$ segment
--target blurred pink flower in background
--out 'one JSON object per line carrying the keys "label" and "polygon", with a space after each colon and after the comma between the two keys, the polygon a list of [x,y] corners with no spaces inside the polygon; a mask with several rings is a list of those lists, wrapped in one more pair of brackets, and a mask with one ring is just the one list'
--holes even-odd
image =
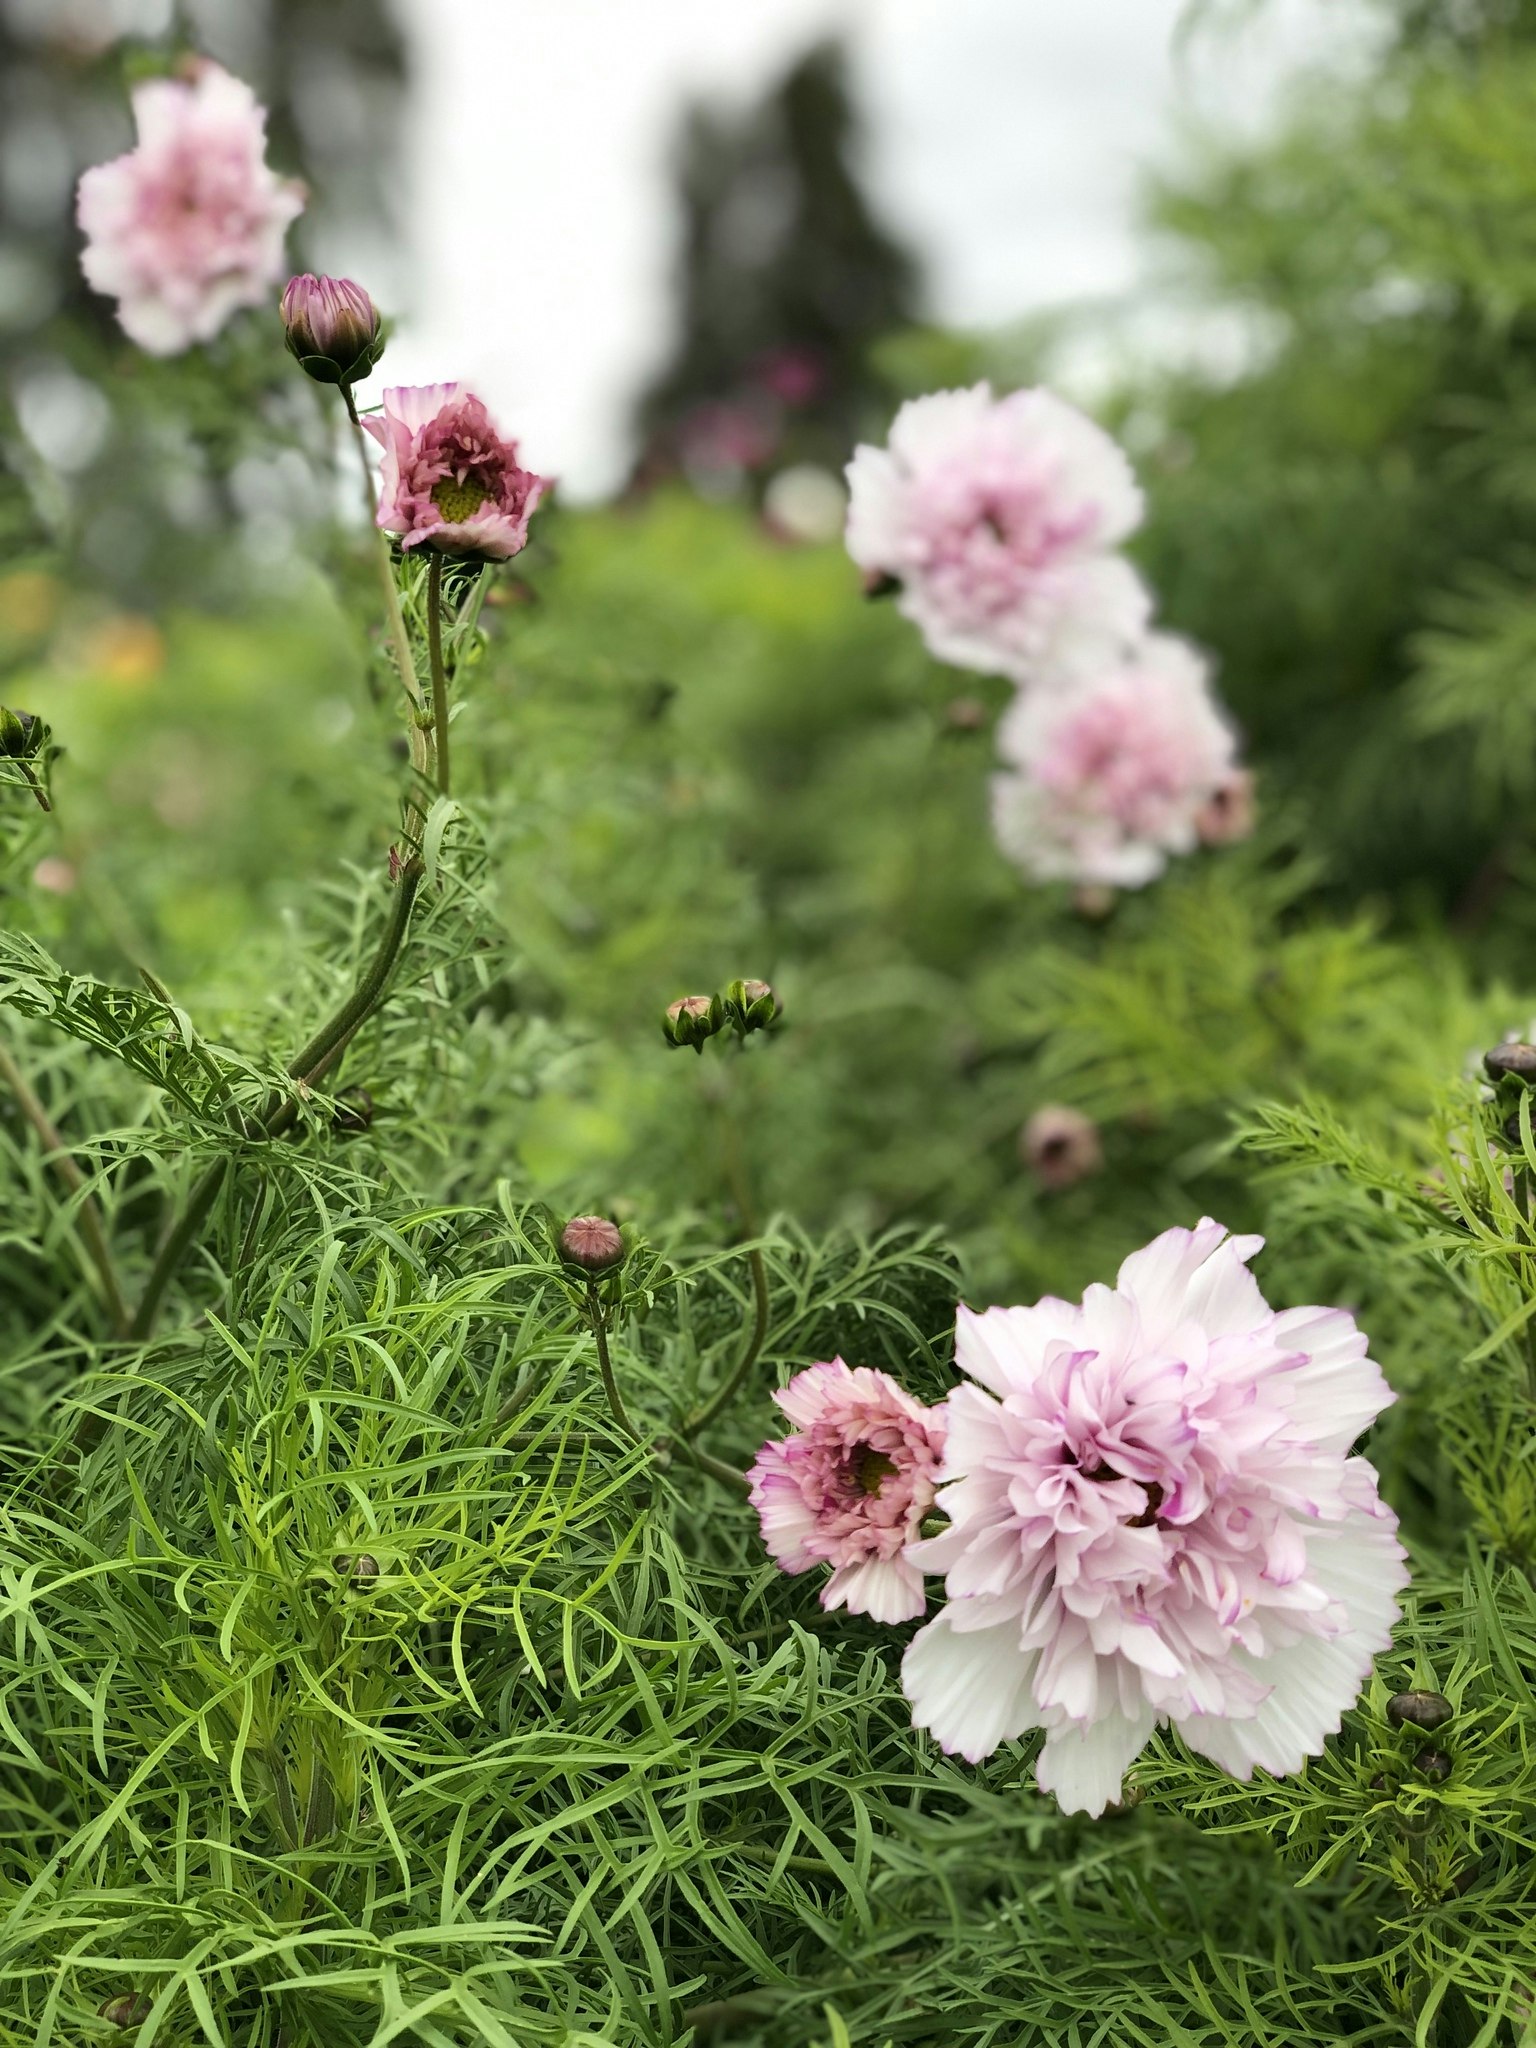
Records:
{"label": "blurred pink flower in background", "polygon": [[849,1367],[840,1359],[801,1371],[774,1399],[795,1426],[794,1435],[764,1445],[749,1474],[751,1495],[770,1554],[792,1575],[826,1562],[835,1568],[820,1596],[822,1605],[890,1623],[920,1616],[925,1606],[922,1573],[903,1556],[933,1499],[945,1425],[944,1409],[925,1409],[882,1371]]}
{"label": "blurred pink flower in background", "polygon": [[1114,550],[1140,523],[1143,499],[1126,458],[1114,441],[1080,411],[1045,389],[1020,390],[997,400],[986,383],[970,389],[935,393],[906,403],[895,417],[886,449],[861,444],[847,469],[851,497],[846,541],[853,560],[872,575],[893,577],[900,584],[899,609],[921,629],[932,653],[943,660],[1028,683],[1056,679],[1084,662],[1109,658],[1142,631],[1150,615],[1150,600],[1133,567]]}
{"label": "blurred pink flower in background", "polygon": [[266,114],[248,87],[212,62],[199,61],[188,78],[147,80],[134,88],[132,99],[139,140],[133,152],[84,172],[78,187],[77,220],[86,237],[81,266],[92,288],[118,300],[118,319],[131,340],[152,354],[169,356],[216,335],[235,310],[261,302],[284,272],[283,234],[305,205],[302,185],[279,177],[265,164]]}
{"label": "blurred pink flower in background", "polygon": [[368,416],[362,423],[383,449],[379,527],[400,537],[405,548],[425,547],[438,552],[494,560],[511,558],[526,545],[529,518],[550,486],[549,481],[518,466],[516,442],[501,439],[483,403],[460,383],[445,383],[421,387],[395,387],[383,392],[382,416]]}
{"label": "blurred pink flower in background", "polygon": [[1123,1262],[1115,1288],[1090,1287],[1080,1307],[1048,1296],[1034,1306],[958,1312],[957,1364],[970,1378],[951,1395],[939,1507],[952,1526],[911,1550],[911,1564],[946,1573],[947,1606],[913,1638],[902,1667],[915,1724],[973,1762],[1033,1728],[1046,1731],[1037,1780],[1067,1810],[1097,1813],[1119,1796],[1124,1771],[1159,1724],[1171,1721],[1188,1746],[1236,1775],[1295,1772],[1335,1732],[1389,1638],[1407,1573],[1393,1515],[1378,1498],[1376,1473],[1350,1446],[1393,1398],[1350,1314],[1334,1307],[1272,1311],[1246,1267],[1263,1240],[1233,1237],[1207,1218],[1193,1231],[1173,1228]]}
{"label": "blurred pink flower in background", "polygon": [[993,778],[993,823],[1002,851],[1033,878],[1138,888],[1162,873],[1169,856],[1193,850],[1210,804],[1231,779],[1237,742],[1210,689],[1205,662],[1193,647],[1168,635],[1151,635],[1130,655],[1063,691],[1021,692],[999,726],[997,747],[1010,770]]}

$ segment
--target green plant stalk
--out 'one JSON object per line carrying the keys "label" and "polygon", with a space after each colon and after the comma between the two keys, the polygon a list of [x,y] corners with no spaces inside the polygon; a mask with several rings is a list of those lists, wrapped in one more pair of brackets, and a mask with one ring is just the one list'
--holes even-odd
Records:
{"label": "green plant stalk", "polygon": [[[315,1084],[384,995],[407,932],[411,907],[422,877],[421,863],[412,855],[401,872],[389,918],[375,955],[346,1003],[326,1022],[289,1065],[289,1076],[306,1085]],[[151,1334],[165,1290],[206,1218],[231,1164],[227,1156],[210,1165],[194,1186],[182,1214],[161,1244],[138,1308],[127,1330],[130,1337],[141,1339]],[[289,1126],[298,1112],[292,1098],[271,1104],[260,1119],[260,1133],[270,1138]]]}
{"label": "green plant stalk", "polygon": [[[754,1305],[752,1326],[738,1364],[717,1391],[685,1421],[681,1435],[691,1440],[723,1411],[748,1378],[759,1358],[769,1322],[769,1296],[766,1270],[760,1246],[754,1242],[747,1247]],[[723,1098],[718,1103],[726,1177],[748,1237],[756,1239],[758,1232],[755,1210],[742,1154],[737,1125]]]}
{"label": "green plant stalk", "polygon": [[432,710],[436,757],[437,788],[440,796],[448,796],[451,789],[449,743],[448,688],[442,641],[442,591],[443,557],[434,551],[429,564],[427,594],[427,615],[432,694]]}
{"label": "green plant stalk", "polygon": [[607,1341],[605,1317],[595,1284],[589,1281],[586,1293],[586,1307],[595,1342],[600,1373],[611,1412],[622,1431],[632,1438],[638,1439],[639,1434],[624,1405],[613,1370]]}
{"label": "green plant stalk", "polygon": [[125,1335],[129,1322],[129,1311],[119,1283],[97,1202],[86,1189],[85,1178],[16,1061],[5,1047],[0,1044],[0,1076],[11,1089],[25,1118],[32,1126],[49,1156],[49,1164],[68,1192],[80,1197],[76,1213],[78,1233],[99,1278],[115,1337]]}
{"label": "green plant stalk", "polygon": [[[409,706],[407,729],[412,771],[424,784],[431,785],[435,779],[429,710],[418,678],[387,539],[377,522],[378,498],[368,451],[367,438],[358,415],[350,386],[343,386],[343,394],[363,473],[371,536],[394,659]],[[418,846],[425,824],[418,805],[413,802],[407,806],[407,833]]]}

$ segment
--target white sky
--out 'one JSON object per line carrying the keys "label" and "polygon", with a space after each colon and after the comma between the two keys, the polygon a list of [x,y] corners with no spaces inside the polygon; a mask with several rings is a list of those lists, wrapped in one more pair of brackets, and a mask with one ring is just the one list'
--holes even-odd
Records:
{"label": "white sky", "polygon": [[[409,143],[415,243],[401,277],[410,311],[387,364],[393,382],[461,375],[477,385],[535,466],[558,475],[574,496],[606,489],[623,473],[629,402],[668,349],[675,228],[668,165],[680,106],[693,94],[735,101],[759,91],[818,33],[841,27],[852,40],[874,194],[926,263],[934,316],[958,324],[1001,323],[1037,306],[1134,288],[1145,262],[1132,225],[1137,171],[1170,147],[1181,113],[1257,118],[1279,81],[1340,28],[1346,0],[1269,0],[1257,29],[1200,43],[1193,61],[1175,58],[1174,34],[1185,0],[451,0],[395,0],[413,43],[417,83]],[[326,259],[356,275],[356,252],[334,251]]]}

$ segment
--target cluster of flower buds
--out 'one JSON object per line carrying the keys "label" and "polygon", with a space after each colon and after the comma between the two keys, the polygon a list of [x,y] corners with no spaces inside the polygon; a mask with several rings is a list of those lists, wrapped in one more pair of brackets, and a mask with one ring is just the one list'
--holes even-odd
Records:
{"label": "cluster of flower buds", "polygon": [[291,278],[282,295],[281,310],[287,346],[307,375],[319,382],[346,388],[370,376],[385,347],[380,312],[365,289],[351,280],[304,274]]}
{"label": "cluster of flower buds", "polygon": [[14,759],[25,759],[35,754],[40,746],[45,730],[40,720],[33,714],[0,705],[0,755]]}
{"label": "cluster of flower buds", "polygon": [[742,1036],[771,1027],[782,1013],[773,987],[763,979],[737,978],[718,994],[685,996],[668,1005],[661,1028],[669,1046],[690,1047],[700,1054],[706,1041],[728,1028]]}
{"label": "cluster of flower buds", "polygon": [[[1438,1692],[1415,1689],[1397,1693],[1386,1704],[1386,1718],[1395,1729],[1434,1734],[1454,1718],[1454,1710],[1448,1699]],[[1412,1757],[1412,1768],[1420,1778],[1436,1784],[1445,1783],[1453,1773],[1452,1758],[1439,1748],[1427,1743]],[[1389,1778],[1383,1772],[1370,1780],[1373,1791],[1391,1790]]]}

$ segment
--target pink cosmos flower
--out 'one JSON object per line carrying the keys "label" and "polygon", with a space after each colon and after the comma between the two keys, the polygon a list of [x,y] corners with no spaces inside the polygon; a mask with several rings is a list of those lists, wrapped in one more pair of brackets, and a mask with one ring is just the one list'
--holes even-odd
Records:
{"label": "pink cosmos flower", "polygon": [[530,516],[550,486],[549,481],[518,466],[516,442],[501,439],[482,401],[457,382],[384,391],[382,417],[367,417],[362,423],[383,448],[379,526],[401,537],[403,546],[490,560],[508,559],[525,547]]}
{"label": "pink cosmos flower", "polygon": [[1069,690],[1020,694],[998,728],[998,749],[1013,771],[993,777],[994,832],[1004,853],[1033,878],[1138,888],[1161,874],[1170,856],[1194,848],[1213,799],[1231,781],[1236,741],[1211,692],[1204,662],[1194,649],[1170,635],[1149,635],[1135,652]]}
{"label": "pink cosmos flower", "polygon": [[847,470],[850,498],[846,543],[855,562],[873,575],[894,577],[901,585],[899,607],[922,631],[931,651],[942,660],[1028,682],[1110,654],[1145,628],[1151,610],[1148,595],[1132,567],[1112,550],[1139,525],[1143,501],[1126,458],[1111,438],[1074,407],[1044,389],[1021,390],[997,400],[983,383],[971,389],[931,394],[902,406],[884,449],[861,444]]}
{"label": "pink cosmos flower", "polygon": [[952,1526],[908,1552],[911,1564],[946,1573],[947,1604],[908,1646],[902,1673],[915,1724],[973,1762],[1033,1728],[1046,1731],[1037,1780],[1066,1810],[1097,1813],[1118,1797],[1124,1771],[1158,1724],[1171,1722],[1188,1746],[1236,1775],[1295,1772],[1335,1731],[1389,1637],[1407,1575],[1394,1517],[1378,1498],[1376,1473],[1350,1446],[1393,1398],[1348,1312],[1316,1306],[1273,1312],[1245,1267],[1263,1240],[1233,1237],[1207,1218],[1193,1231],[1173,1228],[1124,1261],[1114,1288],[1090,1287],[1080,1306],[1047,1297],[1033,1306],[959,1312],[957,1363],[970,1379],[952,1393],[939,1504]]}
{"label": "pink cosmos flower", "polygon": [[765,1444],[748,1475],[765,1542],[777,1562],[792,1575],[829,1562],[835,1569],[820,1594],[821,1604],[889,1623],[916,1618],[925,1608],[922,1574],[905,1556],[934,1497],[945,1426],[944,1410],[924,1408],[884,1373],[835,1360],[800,1372],[774,1399],[796,1427],[789,1438]]}
{"label": "pink cosmos flower", "polygon": [[278,177],[265,163],[266,115],[248,86],[212,62],[200,61],[187,79],[154,79],[135,86],[132,100],[139,141],[133,152],[84,172],[78,187],[77,220],[86,237],[81,266],[92,288],[118,300],[118,319],[131,340],[154,355],[171,355],[215,336],[236,309],[261,302],[284,271],[283,234],[305,205],[302,185]]}

